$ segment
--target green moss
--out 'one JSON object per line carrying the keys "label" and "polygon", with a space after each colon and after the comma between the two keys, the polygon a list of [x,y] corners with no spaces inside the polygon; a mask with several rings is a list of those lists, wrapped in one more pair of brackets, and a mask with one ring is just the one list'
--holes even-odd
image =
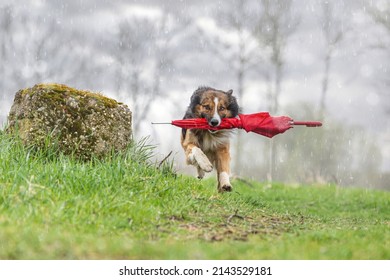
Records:
{"label": "green moss", "polygon": [[21,90],[22,95],[28,94],[31,96],[39,92],[41,93],[44,98],[50,99],[61,104],[65,102],[65,97],[73,97],[79,100],[83,99],[83,97],[89,97],[94,99],[102,104],[106,107],[110,108],[114,108],[121,104],[114,100],[110,98],[106,97],[99,93],[95,93],[85,90],[78,90],[62,84],[52,83],[46,84],[38,84],[31,88]]}
{"label": "green moss", "polygon": [[20,90],[15,97],[14,104],[9,115],[10,123],[8,131],[17,133],[25,144],[41,148],[45,148],[49,142],[59,148],[65,154],[76,154],[79,158],[88,159],[93,155],[103,156],[112,150],[119,151],[124,149],[131,138],[131,113],[126,106],[100,94],[83,90],[79,90],[60,84],[38,84],[33,87]]}
{"label": "green moss", "polygon": [[27,138],[29,133],[32,126],[32,120],[28,118],[24,118],[26,119],[21,119],[17,121],[13,127],[8,127],[8,129],[7,131],[12,133],[16,131],[18,136],[22,139],[26,139]]}

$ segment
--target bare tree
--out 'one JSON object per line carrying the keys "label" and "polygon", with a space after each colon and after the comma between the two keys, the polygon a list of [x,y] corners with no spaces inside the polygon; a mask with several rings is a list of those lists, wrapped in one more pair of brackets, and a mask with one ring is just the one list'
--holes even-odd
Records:
{"label": "bare tree", "polygon": [[146,18],[139,18],[135,17],[121,22],[118,27],[117,49],[112,53],[117,65],[116,82],[116,90],[122,98],[130,98],[130,104],[134,113],[133,128],[136,134],[140,130],[140,126],[150,112],[151,107],[158,98],[162,98],[169,93],[161,88],[161,80],[171,74],[169,70],[173,67],[175,55],[175,49],[172,45],[174,40],[185,30],[186,24],[175,26],[172,22],[172,16],[164,12],[157,20],[152,21]]}
{"label": "bare tree", "polygon": [[[378,179],[380,175],[381,156],[380,149],[377,144],[377,139],[373,137],[363,128],[359,126],[352,126],[333,119],[329,118],[325,126],[320,129],[303,129],[298,133],[286,133],[280,140],[285,148],[280,151],[284,160],[279,165],[281,172],[279,179],[285,182],[295,182],[307,184],[319,183],[320,184],[336,184],[342,186],[352,185],[356,186],[359,185],[369,187],[379,187]],[[316,108],[309,103],[303,102],[289,106],[287,113],[298,117],[301,119],[312,119],[316,117],[318,113]]]}
{"label": "bare tree", "polygon": [[10,6],[5,6],[0,9],[0,57],[1,61],[0,66],[0,75],[3,81],[0,84],[0,99],[4,99],[5,95],[5,90],[7,81],[9,78],[7,74],[8,72],[7,66],[8,62],[12,44],[12,34],[11,36],[12,28],[12,16],[13,8]]}
{"label": "bare tree", "polygon": [[[268,90],[267,97],[269,104],[269,111],[273,114],[277,114],[279,111],[279,101],[281,93],[281,86],[283,78],[285,62],[284,53],[289,38],[296,30],[299,23],[299,20],[292,10],[292,1],[288,0],[262,0],[260,10],[259,20],[256,31],[256,35],[260,44],[270,52],[269,61],[269,71],[267,71],[265,75],[268,83]],[[277,148],[275,142],[271,140],[269,149],[268,180],[272,182],[275,167]]]}
{"label": "bare tree", "polygon": [[258,44],[253,36],[253,32],[252,27],[255,21],[255,16],[252,5],[252,2],[248,0],[242,1],[230,1],[229,3],[225,4],[223,10],[218,10],[218,13],[214,16],[218,24],[228,32],[234,35],[234,41],[229,41],[221,36],[215,38],[213,50],[221,60],[228,64],[229,68],[233,70],[237,86],[236,96],[240,100],[242,100],[246,93],[245,82],[248,72],[263,59],[259,53],[260,49]]}
{"label": "bare tree", "polygon": [[[217,34],[209,35],[206,31],[200,30],[202,36],[208,43],[208,49],[216,58],[222,62],[223,67],[228,67],[235,81],[236,86],[234,89],[235,95],[240,103],[242,104],[246,91],[245,85],[249,71],[254,69],[262,59],[259,45],[253,35],[252,27],[255,21],[255,16],[252,5],[252,2],[248,0],[242,1],[230,1],[224,2],[224,6],[216,10],[218,12],[214,16],[215,21],[222,32]],[[239,131],[236,138],[235,155],[235,171],[239,172],[241,168],[242,143],[241,134]]]}
{"label": "bare tree", "polygon": [[[155,32],[154,25],[146,19],[137,19],[125,20],[119,23],[118,29],[117,48],[113,55],[116,61],[117,66],[116,71],[116,90],[120,99],[129,97],[131,102],[132,110],[135,116],[142,111],[141,109],[146,103],[151,101],[153,97],[150,91],[150,85],[151,81],[147,80],[148,76],[143,74],[146,70],[146,64],[151,62],[153,36]],[[142,119],[138,117],[133,119],[134,131],[138,131],[140,123]]]}
{"label": "bare tree", "polygon": [[[2,64],[0,68],[3,77],[7,77],[2,85],[4,88],[3,92],[17,89],[37,83],[48,82],[60,82],[65,83],[80,77],[80,73],[88,73],[85,70],[86,61],[80,53],[83,51],[83,44],[78,41],[79,38],[73,32],[72,34],[59,25],[54,17],[39,14],[43,11],[30,12],[24,8],[10,6],[2,10],[0,29],[2,30],[1,34],[1,50]],[[93,61],[87,62],[92,65]]]}
{"label": "bare tree", "polygon": [[390,34],[390,5],[387,3],[382,9],[376,8],[370,8],[369,12],[374,21],[381,26]]}
{"label": "bare tree", "polygon": [[319,104],[319,117],[322,121],[326,110],[326,99],[328,91],[330,70],[331,66],[332,59],[335,49],[339,42],[343,39],[345,31],[343,21],[336,17],[333,6],[331,2],[327,1],[322,3],[322,17],[320,17],[320,22],[322,29],[325,41],[325,53],[323,58],[324,68],[322,83],[321,94]]}
{"label": "bare tree", "polygon": [[269,105],[269,109],[273,114],[278,113],[279,107],[279,99],[281,92],[281,85],[283,78],[285,62],[284,53],[289,38],[296,30],[299,23],[299,20],[292,10],[292,1],[288,0],[278,0],[274,1],[270,0],[262,0],[261,3],[259,21],[257,26],[256,33],[259,43],[269,50],[269,63],[271,67],[268,73],[267,79],[270,83],[270,92],[268,93]]}
{"label": "bare tree", "polygon": [[386,6],[381,7],[381,9],[377,7],[373,7],[369,9],[369,13],[374,22],[388,35],[383,38],[378,38],[376,43],[373,47],[374,49],[382,51],[384,57],[382,65],[383,75],[379,75],[378,80],[377,87],[383,101],[382,103],[387,114],[390,114],[390,96],[389,92],[390,84],[390,77],[388,73],[390,68],[390,47],[389,49],[390,41],[390,6],[387,2]]}

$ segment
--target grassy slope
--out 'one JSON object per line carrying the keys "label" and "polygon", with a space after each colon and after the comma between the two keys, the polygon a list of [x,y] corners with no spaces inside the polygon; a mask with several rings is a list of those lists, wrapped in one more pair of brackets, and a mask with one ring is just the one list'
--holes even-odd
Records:
{"label": "grassy slope", "polygon": [[335,187],[292,187],[275,184],[270,188],[258,183],[250,184],[234,181],[235,192],[221,195],[217,193],[214,180],[199,181],[190,177],[173,175],[166,166],[159,170],[145,163],[150,151],[144,146],[131,147],[127,155],[104,161],[81,163],[49,152],[41,153],[29,152],[0,132],[0,259],[390,259],[390,192],[343,189]]}

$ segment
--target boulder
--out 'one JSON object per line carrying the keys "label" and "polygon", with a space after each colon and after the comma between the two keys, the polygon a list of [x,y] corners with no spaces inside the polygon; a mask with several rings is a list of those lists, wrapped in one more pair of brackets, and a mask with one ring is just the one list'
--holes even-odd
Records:
{"label": "boulder", "polygon": [[7,132],[17,134],[25,144],[40,147],[47,147],[48,143],[57,147],[66,154],[71,154],[82,159],[88,159],[92,156],[102,157],[114,151],[124,150],[129,144],[132,138],[132,113],[127,106],[114,100],[97,93],[83,90],[79,90],[60,84],[38,84],[33,87],[20,90],[16,93],[8,118]]}

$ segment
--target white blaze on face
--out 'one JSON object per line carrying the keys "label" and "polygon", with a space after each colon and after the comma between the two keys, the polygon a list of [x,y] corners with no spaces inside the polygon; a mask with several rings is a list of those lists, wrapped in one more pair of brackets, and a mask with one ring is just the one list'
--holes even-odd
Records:
{"label": "white blaze on face", "polygon": [[218,113],[218,98],[216,97],[215,96],[214,101],[215,105],[213,118],[217,120],[218,120],[218,125],[216,126],[219,126],[221,122],[221,119]]}

